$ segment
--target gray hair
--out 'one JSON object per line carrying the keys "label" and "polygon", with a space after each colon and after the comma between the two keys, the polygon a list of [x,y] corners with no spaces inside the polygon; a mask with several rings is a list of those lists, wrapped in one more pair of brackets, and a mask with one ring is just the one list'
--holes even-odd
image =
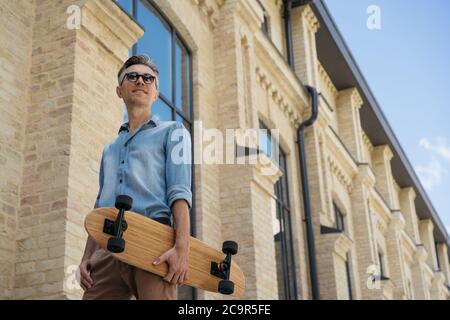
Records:
{"label": "gray hair", "polygon": [[121,68],[118,73],[118,83],[120,86],[124,78],[127,68],[133,65],[140,64],[150,67],[155,74],[156,75],[155,84],[157,90],[159,86],[159,71],[157,67],[153,61],[146,55],[144,54],[140,54],[142,55],[136,55],[132,56],[125,62]]}

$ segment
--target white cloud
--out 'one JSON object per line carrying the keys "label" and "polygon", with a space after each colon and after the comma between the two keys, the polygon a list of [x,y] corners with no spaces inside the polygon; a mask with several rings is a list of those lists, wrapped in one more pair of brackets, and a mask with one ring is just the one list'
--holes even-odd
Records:
{"label": "white cloud", "polygon": [[430,143],[428,139],[426,138],[422,138],[421,140],[420,138],[419,145],[425,147],[427,149],[431,148],[430,147]]}
{"label": "white cloud", "polygon": [[436,143],[431,143],[427,138],[423,138],[419,141],[419,145],[423,147],[428,150],[432,151],[433,154],[436,154],[445,159],[449,161],[450,161],[450,146],[447,145],[447,141],[445,137],[438,137],[435,139]]}
{"label": "white cloud", "polygon": [[416,170],[423,185],[425,189],[430,190],[434,187],[440,185],[443,181],[444,176],[448,174],[448,169],[447,171],[446,166],[441,163],[441,160],[445,160],[450,162],[450,146],[447,145],[447,141],[445,137],[439,136],[433,139],[423,138],[419,140],[419,145],[428,151],[432,158],[428,165],[424,166],[416,166]]}
{"label": "white cloud", "polygon": [[432,190],[436,186],[440,185],[443,181],[443,177],[448,174],[448,172],[437,158],[433,156],[432,160],[428,164],[427,166],[416,166],[415,170],[416,170],[423,185],[427,190]]}

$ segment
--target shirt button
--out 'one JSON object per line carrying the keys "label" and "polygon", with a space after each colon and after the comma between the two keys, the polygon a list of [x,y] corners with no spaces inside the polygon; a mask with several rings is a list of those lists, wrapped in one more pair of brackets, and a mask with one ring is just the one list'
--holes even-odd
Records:
{"label": "shirt button", "polygon": [[121,178],[120,183],[122,183],[122,179]]}
{"label": "shirt button", "polygon": [[123,164],[124,164],[124,161],[120,162]]}

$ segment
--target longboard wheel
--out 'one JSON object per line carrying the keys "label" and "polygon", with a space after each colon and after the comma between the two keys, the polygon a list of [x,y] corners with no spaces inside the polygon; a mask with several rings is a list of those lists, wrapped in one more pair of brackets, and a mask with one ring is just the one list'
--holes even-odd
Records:
{"label": "longboard wheel", "polygon": [[233,293],[234,291],[234,284],[232,281],[228,280],[221,280],[219,283],[218,291],[223,294],[224,294],[228,295]]}
{"label": "longboard wheel", "polygon": [[234,241],[224,241],[223,243],[222,252],[226,254],[230,253],[232,255],[236,254],[238,250],[238,244]]}
{"label": "longboard wheel", "polygon": [[125,245],[125,240],[122,238],[114,237],[110,237],[108,241],[107,248],[110,251],[114,253],[120,253],[124,251]]}
{"label": "longboard wheel", "polygon": [[126,195],[118,195],[116,198],[115,207],[120,210],[120,209],[124,209],[125,211],[130,210],[132,206],[133,200],[132,198]]}

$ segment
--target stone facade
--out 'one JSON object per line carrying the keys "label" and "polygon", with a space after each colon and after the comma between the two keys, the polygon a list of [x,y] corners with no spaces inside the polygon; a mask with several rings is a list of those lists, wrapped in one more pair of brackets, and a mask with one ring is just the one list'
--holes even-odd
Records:
{"label": "stone facade", "polygon": [[[226,136],[226,129],[258,128],[260,120],[271,129],[279,129],[279,142],[287,160],[288,182],[298,298],[311,299],[310,275],[301,191],[297,138],[298,125],[310,115],[309,97],[302,85],[314,86],[321,95],[318,120],[306,131],[305,138],[321,299],[449,299],[450,268],[447,243],[435,243],[433,236],[434,220],[419,220],[414,202],[416,196],[413,186],[400,187],[393,177],[390,164],[393,154],[388,145],[374,146],[362,128],[359,112],[363,101],[356,87],[338,91],[318,59],[314,36],[321,25],[309,6],[296,7],[291,11],[295,73],[286,62],[283,10],[282,0],[261,0],[262,8],[255,0],[153,0],[175,27],[192,52],[193,120],[202,122],[203,129],[214,128]],[[0,299],[79,299],[82,293],[74,284],[73,271],[81,259],[87,235],[83,226],[84,217],[92,208],[98,189],[98,169],[103,145],[115,137],[122,118],[122,104],[115,94],[117,70],[129,54],[129,49],[145,31],[113,2],[104,0],[14,1],[0,0],[0,43],[6,48],[0,52],[0,172],[4,178],[0,183]],[[195,200],[197,237],[220,249],[223,240],[235,239],[241,248],[236,258],[246,275],[245,299],[278,299],[279,281],[273,227],[274,185],[282,173],[277,168],[270,176],[248,156],[242,164],[195,164]],[[201,156],[203,144],[200,130],[194,129],[194,157]],[[224,299],[228,297],[199,290],[198,299]],[[335,208],[341,210],[345,230],[337,230]],[[268,35],[261,30],[264,14],[262,6],[270,18]],[[70,28],[72,14],[79,8],[80,24]],[[258,141],[250,139],[249,146],[256,147]],[[370,275],[378,271],[382,268],[382,277]],[[244,143],[236,136],[236,144]]]}

